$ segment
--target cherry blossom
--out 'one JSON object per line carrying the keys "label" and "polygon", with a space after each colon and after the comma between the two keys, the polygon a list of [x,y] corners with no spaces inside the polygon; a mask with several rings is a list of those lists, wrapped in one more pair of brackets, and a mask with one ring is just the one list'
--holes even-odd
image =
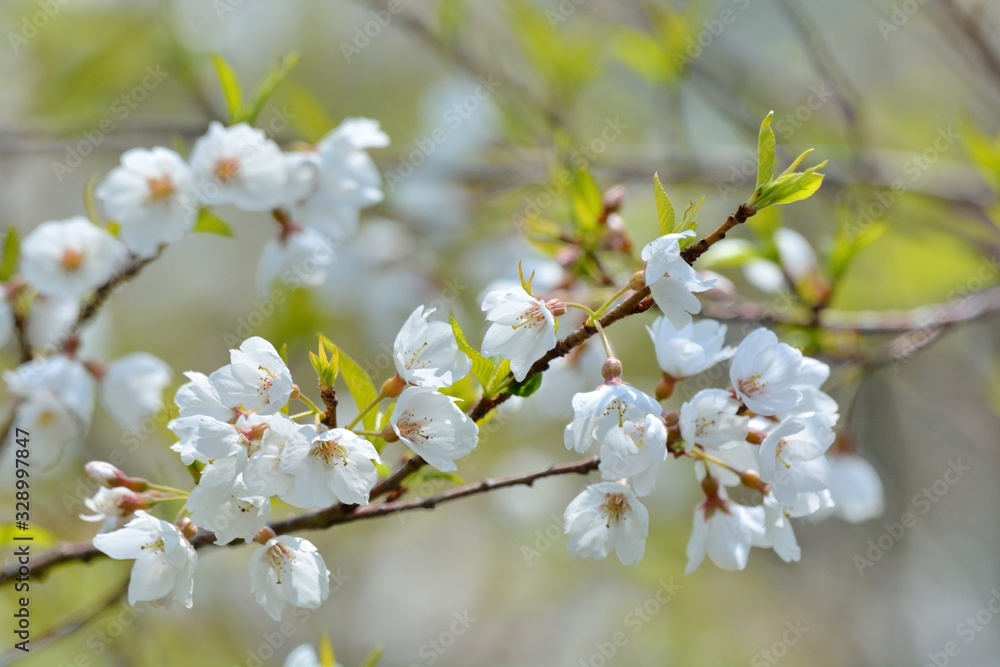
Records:
{"label": "cherry blossom", "polygon": [[191,152],[190,163],[199,199],[209,205],[231,204],[248,211],[264,211],[276,208],[284,200],[287,170],[280,148],[260,130],[241,123],[228,128],[216,121],[212,121],[206,134],[196,141]]}
{"label": "cherry blossom", "polygon": [[123,427],[129,429],[138,429],[144,421],[159,412],[163,405],[163,391],[171,381],[172,371],[168,365],[153,355],[146,353],[136,353],[116,360],[106,365],[99,379],[100,397],[105,410],[111,417]]}
{"label": "cherry blossom", "polygon": [[834,441],[833,422],[829,416],[822,413],[812,413],[798,417],[786,418],[767,435],[760,447],[759,453],[761,478],[771,485],[774,497],[786,507],[795,506],[801,493],[818,492],[828,488],[830,473],[829,465],[824,454]]}
{"label": "cherry blossom", "polygon": [[672,378],[678,380],[694,376],[731,357],[735,349],[724,345],[727,327],[714,320],[704,319],[676,329],[666,317],[658,317],[648,329],[653,342],[658,364],[661,370]]}
{"label": "cherry blossom", "polygon": [[637,564],[643,556],[649,524],[648,513],[638,498],[626,485],[616,482],[600,482],[589,486],[569,504],[564,513],[564,532],[568,535],[568,551],[577,558],[605,559],[613,549],[623,565]]}
{"label": "cherry blossom", "polygon": [[737,395],[751,411],[761,415],[772,415],[794,409],[802,401],[802,393],[797,387],[800,382],[799,374],[802,367],[802,354],[798,350],[778,341],[777,336],[767,329],[761,328],[749,334],[739,345],[733,357],[730,369],[730,378]]}
{"label": "cherry blossom", "polygon": [[527,293],[522,286],[489,292],[484,298],[481,309],[486,312],[486,319],[492,323],[485,335],[482,350],[484,356],[500,356],[510,360],[511,370],[517,382],[524,380],[533,363],[555,346],[555,321],[553,313],[547,304]]}
{"label": "cherry blossom", "polygon": [[106,282],[120,266],[125,257],[125,251],[121,243],[105,230],[95,225],[83,216],[76,216],[65,220],[42,223],[26,236],[21,246],[21,272],[30,284],[41,294],[53,298],[78,299]]}
{"label": "cherry blossom", "polygon": [[336,428],[318,434],[309,441],[304,438],[296,438],[288,441],[281,459],[281,469],[294,477],[294,485],[283,499],[296,507],[309,508],[327,507],[337,502],[360,505],[368,504],[370,491],[379,478],[375,464],[381,461],[377,451],[369,441],[345,429]]}
{"label": "cherry blossom", "polygon": [[191,519],[199,526],[213,531],[216,537],[215,544],[224,545],[237,539],[252,540],[259,530],[265,526],[270,516],[271,504],[269,497],[250,494],[242,480],[240,476],[231,486],[211,486],[199,483],[191,492],[187,501],[187,508],[191,515]]}
{"label": "cherry blossom", "polygon": [[293,383],[289,370],[271,343],[259,337],[251,337],[244,341],[238,350],[231,350],[231,363],[211,374],[209,379],[216,389],[222,404],[231,408],[241,406],[245,409],[258,411],[263,414],[277,413],[288,401],[292,391]]}
{"label": "cherry blossom", "polygon": [[432,466],[444,472],[457,470],[455,460],[464,457],[474,449],[478,441],[478,425],[454,404],[457,399],[440,393],[430,387],[407,387],[398,398],[390,422],[391,429],[400,440]]}
{"label": "cherry blossom", "polygon": [[688,446],[695,445],[711,448],[720,448],[744,441],[748,431],[748,417],[737,415],[740,405],[727,391],[719,389],[705,389],[700,391],[680,407],[679,426],[682,437]]}
{"label": "cherry blossom", "polygon": [[252,555],[249,562],[251,591],[255,594],[258,602],[273,620],[281,620],[284,610],[288,605],[306,609],[317,609],[329,595],[329,572],[321,556],[313,544],[304,539],[290,536],[278,536],[269,539],[263,547]]}
{"label": "cherry blossom", "polygon": [[428,319],[435,309],[426,310],[421,305],[408,318],[396,337],[393,348],[393,357],[397,374],[410,384],[438,388],[450,386],[468,374],[472,363],[466,354],[459,349],[452,328],[444,322]]}

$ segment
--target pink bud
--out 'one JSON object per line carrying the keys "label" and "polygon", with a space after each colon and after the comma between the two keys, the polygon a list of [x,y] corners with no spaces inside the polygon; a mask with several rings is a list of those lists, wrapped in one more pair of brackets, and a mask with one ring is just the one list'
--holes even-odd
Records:
{"label": "pink bud", "polygon": [[122,486],[124,481],[127,477],[124,472],[111,464],[103,461],[92,461],[85,464],[85,471],[89,478],[99,485],[109,488]]}

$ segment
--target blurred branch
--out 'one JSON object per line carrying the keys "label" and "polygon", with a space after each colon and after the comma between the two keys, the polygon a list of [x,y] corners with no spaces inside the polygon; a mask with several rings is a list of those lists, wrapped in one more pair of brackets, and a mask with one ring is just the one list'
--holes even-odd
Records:
{"label": "blurred branch", "polygon": [[[825,309],[819,310],[817,328],[832,331],[846,331],[864,334],[907,333],[922,330],[951,326],[1000,313],[1000,285],[965,297],[946,302],[923,306],[910,310],[896,310],[878,311],[864,310],[852,311]],[[707,299],[703,301],[702,315],[724,321],[744,321],[762,324],[782,324],[798,326],[808,326],[813,324],[813,311],[804,309],[800,312],[780,310],[742,299],[715,300]]]}
{"label": "blurred branch", "polygon": [[994,85],[1000,85],[1000,56],[982,29],[983,24],[975,19],[972,15],[965,12],[955,0],[941,0],[939,6],[943,8],[944,13],[966,38],[966,44],[974,50],[987,71],[994,81]]}

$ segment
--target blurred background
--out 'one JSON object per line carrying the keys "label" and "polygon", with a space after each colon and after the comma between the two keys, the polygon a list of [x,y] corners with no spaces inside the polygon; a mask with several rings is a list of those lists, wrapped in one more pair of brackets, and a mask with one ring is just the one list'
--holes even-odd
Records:
{"label": "blurred background", "polygon": [[[0,9],[6,44],[0,48],[0,193],[4,220],[24,229],[81,213],[86,183],[110,170],[128,147],[190,143],[225,109],[209,54],[224,54],[248,88],[277,56],[297,51],[302,59],[257,122],[283,144],[317,140],[346,116],[379,119],[393,144],[372,152],[386,179],[386,202],[364,214],[358,236],[343,247],[324,287],[284,292],[280,303],[259,301],[253,289],[255,261],[275,227],[268,218],[220,208],[237,236],[194,235],[117,293],[92,330],[92,356],[108,360],[140,349],[164,358],[174,370],[210,372],[227,362],[232,341],[258,334],[287,349],[299,385],[312,387],[307,354],[320,330],[368,367],[378,383],[392,372],[387,350],[404,319],[420,303],[454,313],[474,342],[485,330],[478,304],[484,289],[498,279],[516,279],[517,261],[537,271],[536,287],[589,283],[541,232],[570,221],[563,170],[586,162],[599,187],[627,186],[622,215],[632,247],[610,259],[609,272],[625,277],[657,227],[651,177],[657,171],[679,211],[702,196],[700,233],[716,228],[753,191],[757,127],[771,109],[782,164],[809,147],[829,163],[821,192],[808,201],[767,213],[732,235],[748,241],[746,256],[705,258],[747,300],[779,318],[809,311],[818,299],[806,284],[767,290],[745,276],[747,258],[777,257],[770,232],[783,225],[810,240],[830,291],[821,307],[837,311],[893,311],[917,330],[914,338],[780,326],[783,337],[832,363],[830,388],[861,454],[874,464],[886,487],[885,515],[865,524],[795,522],[803,561],[788,566],[769,551],[753,550],[746,572],[726,573],[708,563],[686,578],[684,551],[699,494],[689,463],[671,460],[648,506],[652,520],[646,556],[638,566],[574,560],[566,551],[560,515],[586,480],[562,477],[409,514],[309,534],[335,575],[331,597],[321,609],[276,624],[253,602],[246,573],[252,547],[203,550],[196,577],[194,609],[127,611],[118,603],[72,634],[19,660],[25,665],[279,665],[291,648],[328,634],[341,664],[351,667],[383,645],[382,665],[942,665],[995,665],[1000,641],[989,603],[1000,598],[1000,456],[1000,331],[990,314],[948,327],[927,306],[987,291],[996,303],[1000,170],[1000,5],[977,0],[709,1],[566,0],[549,2],[238,0],[8,0]],[[538,395],[504,408],[458,471],[467,483],[573,460],[561,443],[571,395],[599,383],[600,350],[589,350],[545,379]],[[88,494],[81,464],[96,458],[166,484],[189,485],[162,419],[142,433],[124,433],[99,411],[89,439],[34,483],[33,522],[61,540],[88,540],[95,528],[75,518]],[[34,634],[86,615],[118,590],[131,564],[103,562],[58,568],[31,589]],[[645,317],[627,319],[608,331],[632,383],[649,392],[659,379]],[[451,485],[430,480],[412,493],[433,496]],[[733,342],[757,325],[737,320],[729,324]],[[692,382],[667,403],[675,408],[698,388]],[[905,511],[917,517],[901,534],[894,526]],[[9,618],[13,592],[4,588],[2,617]],[[12,508],[11,484],[3,484],[3,508]],[[17,365],[16,351],[7,349],[4,367]],[[734,315],[723,302],[705,311]]]}

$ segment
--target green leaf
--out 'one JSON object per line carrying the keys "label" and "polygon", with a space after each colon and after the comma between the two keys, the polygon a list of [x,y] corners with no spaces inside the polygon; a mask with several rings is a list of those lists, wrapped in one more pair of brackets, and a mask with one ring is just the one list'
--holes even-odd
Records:
{"label": "green leaf", "polygon": [[496,365],[488,358],[482,355],[479,350],[472,347],[468,342],[460,325],[452,314],[450,317],[451,326],[459,349],[467,355],[472,360],[472,371],[482,387],[485,389],[490,383],[496,370]]}
{"label": "green leaf", "polygon": [[303,139],[311,144],[315,144],[325,136],[336,124],[336,120],[331,116],[322,103],[311,90],[297,84],[293,81],[287,81],[281,90],[281,98],[283,103],[288,109],[291,124]]}
{"label": "green leaf", "polygon": [[772,178],[775,158],[776,146],[776,139],[773,131],[771,125],[774,113],[772,110],[765,118],[760,126],[758,142],[758,174],[755,189],[759,189],[763,185],[769,182]]}
{"label": "green leaf", "polygon": [[511,380],[510,371],[510,361],[499,357],[490,358],[495,365],[494,372],[486,386],[484,386],[484,394],[487,396],[494,396],[505,390]]}
{"label": "green leaf", "polygon": [[375,667],[382,656],[384,649],[381,647],[377,647],[371,651],[371,652],[360,665],[359,667]]}
{"label": "green leaf", "polygon": [[[378,395],[378,391],[369,375],[363,367],[341,350],[337,350],[341,375],[359,411],[370,405]],[[366,430],[373,430],[377,417],[376,410],[370,410],[362,420]]]}
{"label": "green leaf", "polygon": [[598,225],[598,220],[603,209],[603,196],[587,165],[582,163],[574,172],[574,177],[570,187],[570,195],[574,219],[579,230],[583,231],[596,229]]}
{"label": "green leaf", "polygon": [[15,225],[10,225],[8,228],[3,240],[2,253],[0,256],[0,281],[7,281],[17,272],[20,253],[20,233],[18,229]]}
{"label": "green leaf", "polygon": [[231,228],[227,222],[215,214],[212,209],[206,206],[199,207],[197,219],[193,228],[193,233],[205,233],[214,234],[226,237],[233,237],[235,236]]}
{"label": "green leaf", "polygon": [[230,124],[236,123],[242,112],[243,105],[242,100],[242,89],[237,75],[228,62],[218,53],[212,53],[212,60],[216,70],[226,105]]}
{"label": "green leaf", "polygon": [[657,84],[671,78],[676,74],[676,70],[665,59],[661,44],[652,36],[645,32],[624,26],[616,26],[615,40],[612,44],[612,55],[644,79],[647,83]]}
{"label": "green leaf", "polygon": [[803,200],[809,197],[817,191],[821,185],[825,175],[817,172],[828,163],[824,162],[803,172],[786,173],[762,187],[755,199],[750,202],[757,210],[770,206],[775,206]]}
{"label": "green leaf", "polygon": [[663,236],[675,231],[676,218],[674,208],[662,185],[657,172],[654,175],[654,190],[659,226],[659,235]]}
{"label": "green leaf", "polygon": [[321,388],[327,388],[332,387],[339,373],[340,357],[340,351],[330,340],[321,334],[317,334],[318,338],[318,353],[309,352],[310,361],[317,375]]}
{"label": "green leaf", "polygon": [[537,391],[542,385],[543,376],[542,372],[527,376],[522,382],[515,381],[511,382],[508,388],[509,393],[515,396],[522,397],[528,397]]}
{"label": "green leaf", "polygon": [[271,64],[260,82],[254,87],[241,111],[235,117],[234,122],[246,122],[252,124],[258,117],[278,86],[284,80],[299,61],[300,55],[295,51],[283,57],[279,56],[277,60]]}
{"label": "green leaf", "polygon": [[[675,226],[674,232],[679,233],[690,230],[696,230],[697,226],[696,214],[705,201],[704,196],[697,200],[689,200],[689,204],[682,216],[680,224]],[[678,245],[683,249],[696,241],[695,237],[688,237],[680,240]]]}

